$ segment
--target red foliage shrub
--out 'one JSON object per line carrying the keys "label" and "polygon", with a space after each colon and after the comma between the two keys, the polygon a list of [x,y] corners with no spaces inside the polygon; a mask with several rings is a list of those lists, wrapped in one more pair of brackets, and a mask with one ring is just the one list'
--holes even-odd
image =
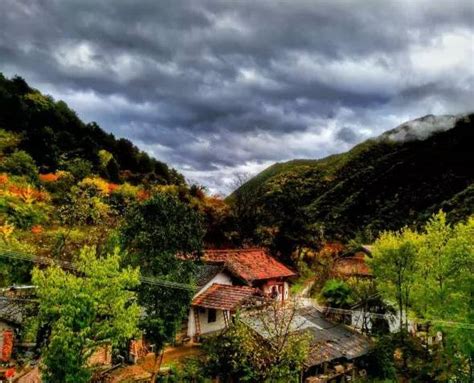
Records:
{"label": "red foliage shrub", "polygon": [[9,185],[8,187],[8,191],[13,195],[21,198],[25,200],[28,199],[32,199],[39,202],[43,201],[47,201],[49,196],[47,192],[45,192],[29,187],[22,187],[15,185]]}
{"label": "red foliage shrub", "polygon": [[13,349],[13,333],[12,331],[7,329],[3,331],[3,346],[1,352],[1,361],[6,362],[10,360]]}
{"label": "red foliage shrub", "polygon": [[6,174],[0,174],[0,185],[2,185],[8,183],[8,175]]}
{"label": "red foliage shrub", "polygon": [[40,181],[45,182],[54,182],[58,180],[60,176],[54,173],[48,173],[46,174],[39,174],[39,177]]}
{"label": "red foliage shrub", "polygon": [[31,228],[31,232],[34,234],[41,234],[43,231],[43,227],[40,225],[35,225]]}
{"label": "red foliage shrub", "polygon": [[139,190],[137,193],[137,199],[141,201],[142,201],[146,200],[150,198],[150,193],[148,191],[144,190]]}
{"label": "red foliage shrub", "polygon": [[108,187],[109,193],[112,193],[119,188],[119,185],[114,183],[108,183]]}

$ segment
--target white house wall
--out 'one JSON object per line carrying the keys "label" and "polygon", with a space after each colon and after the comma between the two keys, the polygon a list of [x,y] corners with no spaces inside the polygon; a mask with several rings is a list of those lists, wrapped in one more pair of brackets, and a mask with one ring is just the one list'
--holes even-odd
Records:
{"label": "white house wall", "polygon": [[[284,295],[282,298],[282,294],[279,293],[277,297],[277,300],[288,300],[289,298],[289,285],[286,281],[283,283],[284,289]],[[266,295],[271,295],[272,289],[272,288],[274,285],[274,283],[268,283],[263,286],[263,293]]]}
{"label": "white house wall", "polygon": [[211,285],[215,283],[227,285],[232,285],[232,280],[230,275],[224,272],[220,272],[197,292],[194,296],[193,299],[200,294],[208,289]]}
{"label": "white house wall", "polygon": [[[222,310],[217,310],[216,315],[216,322],[211,323],[207,323],[208,315],[207,309],[205,312],[200,314],[200,321],[201,335],[208,332],[217,331],[223,329],[225,326],[223,314]],[[215,283],[227,285],[232,285],[232,281],[231,276],[224,272],[220,272],[197,292],[194,296],[193,299],[208,289],[211,285]],[[193,337],[196,333],[194,313],[192,308],[190,308],[188,316],[188,322],[187,337]]]}
{"label": "white house wall", "polygon": [[[216,310],[216,321],[214,322],[208,323],[208,309],[202,309],[198,308],[199,313],[200,329],[200,334],[205,334],[221,330],[225,328],[224,313],[222,310]],[[194,318],[194,314],[191,308],[190,312],[188,324],[188,337],[192,337],[196,335],[196,331]]]}

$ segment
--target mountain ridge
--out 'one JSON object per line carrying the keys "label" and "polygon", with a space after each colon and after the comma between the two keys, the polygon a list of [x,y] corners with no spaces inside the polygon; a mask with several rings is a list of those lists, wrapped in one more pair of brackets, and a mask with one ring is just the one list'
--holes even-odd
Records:
{"label": "mountain ridge", "polygon": [[[423,222],[438,209],[445,208],[453,219],[459,220],[474,212],[473,186],[474,180],[474,161],[472,157],[472,145],[474,141],[474,114],[436,116],[428,115],[405,123],[376,137],[363,142],[346,152],[314,160],[293,160],[272,165],[248,181],[228,197],[229,202],[235,200],[237,193],[253,195],[254,210],[261,212],[264,219],[259,222],[260,227],[272,227],[280,232],[287,223],[279,210],[288,212],[288,206],[292,206],[295,216],[299,210],[303,221],[322,228],[327,239],[339,239],[347,240],[365,231],[377,232]],[[299,235],[294,231],[293,237]]]}
{"label": "mountain ridge", "polygon": [[[22,139],[19,148],[31,155],[42,172],[53,172],[61,167],[61,163],[76,158],[88,161],[97,173],[102,172],[101,176],[114,182],[127,181],[135,184],[143,182],[148,182],[162,184],[184,184],[184,177],[165,163],[157,160],[138,148],[130,141],[124,138],[116,138],[113,134],[105,132],[96,122],[85,123],[77,115],[65,102],[54,100],[51,96],[42,94],[39,90],[30,87],[24,79],[18,76],[8,79],[0,72],[0,128],[19,135]],[[101,155],[101,151],[106,151],[107,169],[101,169]]]}

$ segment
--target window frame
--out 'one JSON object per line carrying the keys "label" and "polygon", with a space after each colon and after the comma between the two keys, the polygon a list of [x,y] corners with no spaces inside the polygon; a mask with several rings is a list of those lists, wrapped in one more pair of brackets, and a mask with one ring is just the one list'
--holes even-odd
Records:
{"label": "window frame", "polygon": [[217,320],[217,310],[215,309],[208,309],[207,316],[207,323],[215,323]]}

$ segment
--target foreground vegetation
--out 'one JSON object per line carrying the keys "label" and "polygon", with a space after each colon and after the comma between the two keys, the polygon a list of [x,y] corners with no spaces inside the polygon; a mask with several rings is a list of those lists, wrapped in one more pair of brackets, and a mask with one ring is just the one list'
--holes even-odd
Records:
{"label": "foreground vegetation", "polygon": [[[377,289],[387,302],[392,302],[398,310],[400,340],[396,340],[398,345],[402,349],[400,373],[407,376],[414,381],[470,381],[474,376],[474,300],[474,217],[469,218],[467,222],[450,225],[446,223],[446,215],[441,212],[429,221],[421,232],[405,228],[397,232],[384,232],[374,244],[373,257],[369,261],[374,273]],[[439,331],[442,335],[441,341],[416,356],[416,351],[410,355],[410,345],[419,340],[408,335],[409,320],[423,324],[428,330],[428,336],[435,336]]]}

